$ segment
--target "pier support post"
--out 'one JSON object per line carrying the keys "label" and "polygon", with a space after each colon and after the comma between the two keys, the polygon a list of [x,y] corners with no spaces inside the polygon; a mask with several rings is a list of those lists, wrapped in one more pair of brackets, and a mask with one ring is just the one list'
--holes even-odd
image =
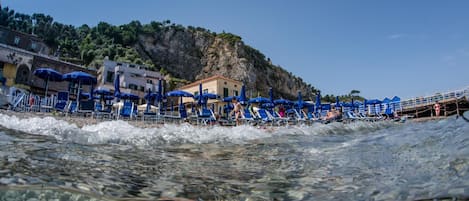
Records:
{"label": "pier support post", "polygon": [[446,108],[447,104],[448,103],[444,103],[443,108],[444,106],[444,115],[446,118],[447,114],[447,106]]}
{"label": "pier support post", "polygon": [[459,103],[459,99],[456,99],[456,108],[457,116],[460,116],[459,106],[458,101]]}

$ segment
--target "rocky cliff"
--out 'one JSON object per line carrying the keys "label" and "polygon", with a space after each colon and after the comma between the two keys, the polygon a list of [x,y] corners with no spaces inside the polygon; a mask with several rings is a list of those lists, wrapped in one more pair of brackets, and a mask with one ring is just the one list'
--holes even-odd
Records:
{"label": "rocky cliff", "polygon": [[247,89],[255,95],[259,94],[266,96],[270,87],[274,88],[274,93],[277,99],[279,97],[295,99],[298,90],[302,91],[306,96],[317,89],[306,83],[300,78],[295,76],[278,66],[271,64],[270,59],[266,59],[264,55],[258,51],[244,43],[239,36],[227,33],[216,34],[203,30],[184,28],[168,27],[153,33],[140,34],[135,47],[141,56],[145,59],[149,59],[154,63],[157,68],[162,68],[173,76],[190,81],[206,78],[215,75],[222,75],[246,83]]}

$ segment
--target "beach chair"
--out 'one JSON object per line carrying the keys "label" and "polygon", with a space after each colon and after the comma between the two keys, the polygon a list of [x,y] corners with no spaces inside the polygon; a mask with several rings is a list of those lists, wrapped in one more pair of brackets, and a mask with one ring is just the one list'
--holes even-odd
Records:
{"label": "beach chair", "polygon": [[94,115],[97,118],[107,118],[111,119],[112,117],[112,112],[110,107],[107,107],[103,106],[103,104],[99,102],[95,102]]}
{"label": "beach chair", "polygon": [[67,92],[58,92],[57,95],[57,100],[55,104],[54,105],[53,109],[56,111],[63,113],[65,113],[69,102],[69,93]]}
{"label": "beach chair", "polygon": [[350,121],[363,120],[363,118],[359,116],[358,116],[352,111],[347,111],[345,114],[345,119],[348,121]]}
{"label": "beach chair", "polygon": [[78,110],[77,106],[77,102],[75,101],[69,101],[69,102],[66,108],[66,115],[69,115],[76,114],[77,110]]}
{"label": "beach chair", "polygon": [[289,118],[287,117],[281,117],[279,113],[277,111],[271,110],[267,110],[267,114],[273,119],[274,123],[275,123],[280,126],[281,125],[287,124],[289,122]]}
{"label": "beach chair", "polygon": [[20,92],[17,93],[16,96],[13,97],[13,101],[11,106],[11,110],[16,111],[20,111],[25,109],[21,107],[21,103],[23,103],[25,99],[26,95],[25,93],[20,91]]}
{"label": "beach chair", "polygon": [[263,109],[259,109],[257,112],[259,116],[260,120],[260,123],[264,124],[271,123],[272,125],[274,124],[273,117],[270,115],[269,114],[267,110]]}
{"label": "beach chair", "polygon": [[197,123],[199,123],[199,122],[204,125],[207,125],[212,122],[216,121],[216,117],[214,113],[211,109],[207,108],[202,108],[198,114],[197,115]]}
{"label": "beach chair", "polygon": [[94,111],[95,107],[94,102],[95,104],[94,100],[87,100],[85,101],[81,101],[79,102],[79,106],[77,112],[77,114],[81,114],[85,116],[87,116],[89,113],[92,117],[92,115]]}
{"label": "beach chair", "polygon": [[131,121],[134,115],[134,105],[133,103],[129,101],[125,101],[123,104],[122,108],[120,108],[118,118],[122,117],[123,118],[129,118]]}
{"label": "beach chair", "polygon": [[248,108],[244,108],[243,113],[243,115],[241,119],[244,122],[250,124],[254,124],[258,123],[258,119],[254,117],[254,114],[253,116]]}
{"label": "beach chair", "polygon": [[157,121],[162,119],[163,115],[164,114],[162,114],[158,111],[159,109],[156,111],[158,112],[145,111],[143,112],[142,119],[144,121],[148,120]]}

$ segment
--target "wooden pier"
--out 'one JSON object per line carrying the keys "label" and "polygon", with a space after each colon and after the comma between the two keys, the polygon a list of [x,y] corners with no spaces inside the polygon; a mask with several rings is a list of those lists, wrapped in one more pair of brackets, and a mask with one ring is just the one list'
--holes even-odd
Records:
{"label": "wooden pier", "polygon": [[[400,102],[400,106],[397,112],[401,115],[405,115],[410,116],[416,118],[432,119],[442,117],[447,117],[453,115],[462,115],[464,112],[469,110],[469,86],[462,89],[450,91],[442,93],[436,93],[430,96],[422,96],[405,100]],[[438,102],[440,106],[440,116],[436,117],[434,106]]]}

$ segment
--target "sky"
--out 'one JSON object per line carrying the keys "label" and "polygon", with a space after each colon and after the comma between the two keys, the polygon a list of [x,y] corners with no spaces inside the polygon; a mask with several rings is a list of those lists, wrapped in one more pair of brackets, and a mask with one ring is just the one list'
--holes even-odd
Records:
{"label": "sky", "polygon": [[347,0],[296,0],[292,1],[270,0],[245,0],[231,1],[209,0],[134,0],[130,1],[94,0],[65,1],[61,0],[0,0],[3,7],[7,6],[18,12],[27,14],[40,13],[51,15],[55,21],[76,26],[87,24],[93,26],[102,21],[115,25],[125,24],[137,19],[143,24],[155,21],[169,20],[177,24],[203,27],[216,32],[229,32],[241,36],[245,43],[261,51],[275,64],[300,77],[306,82],[321,90],[323,94],[331,94],[338,95],[347,94],[352,90],[359,90],[362,97],[381,99],[397,95],[404,99],[469,87],[469,1],[402,0],[388,1],[364,0],[351,1]]}

